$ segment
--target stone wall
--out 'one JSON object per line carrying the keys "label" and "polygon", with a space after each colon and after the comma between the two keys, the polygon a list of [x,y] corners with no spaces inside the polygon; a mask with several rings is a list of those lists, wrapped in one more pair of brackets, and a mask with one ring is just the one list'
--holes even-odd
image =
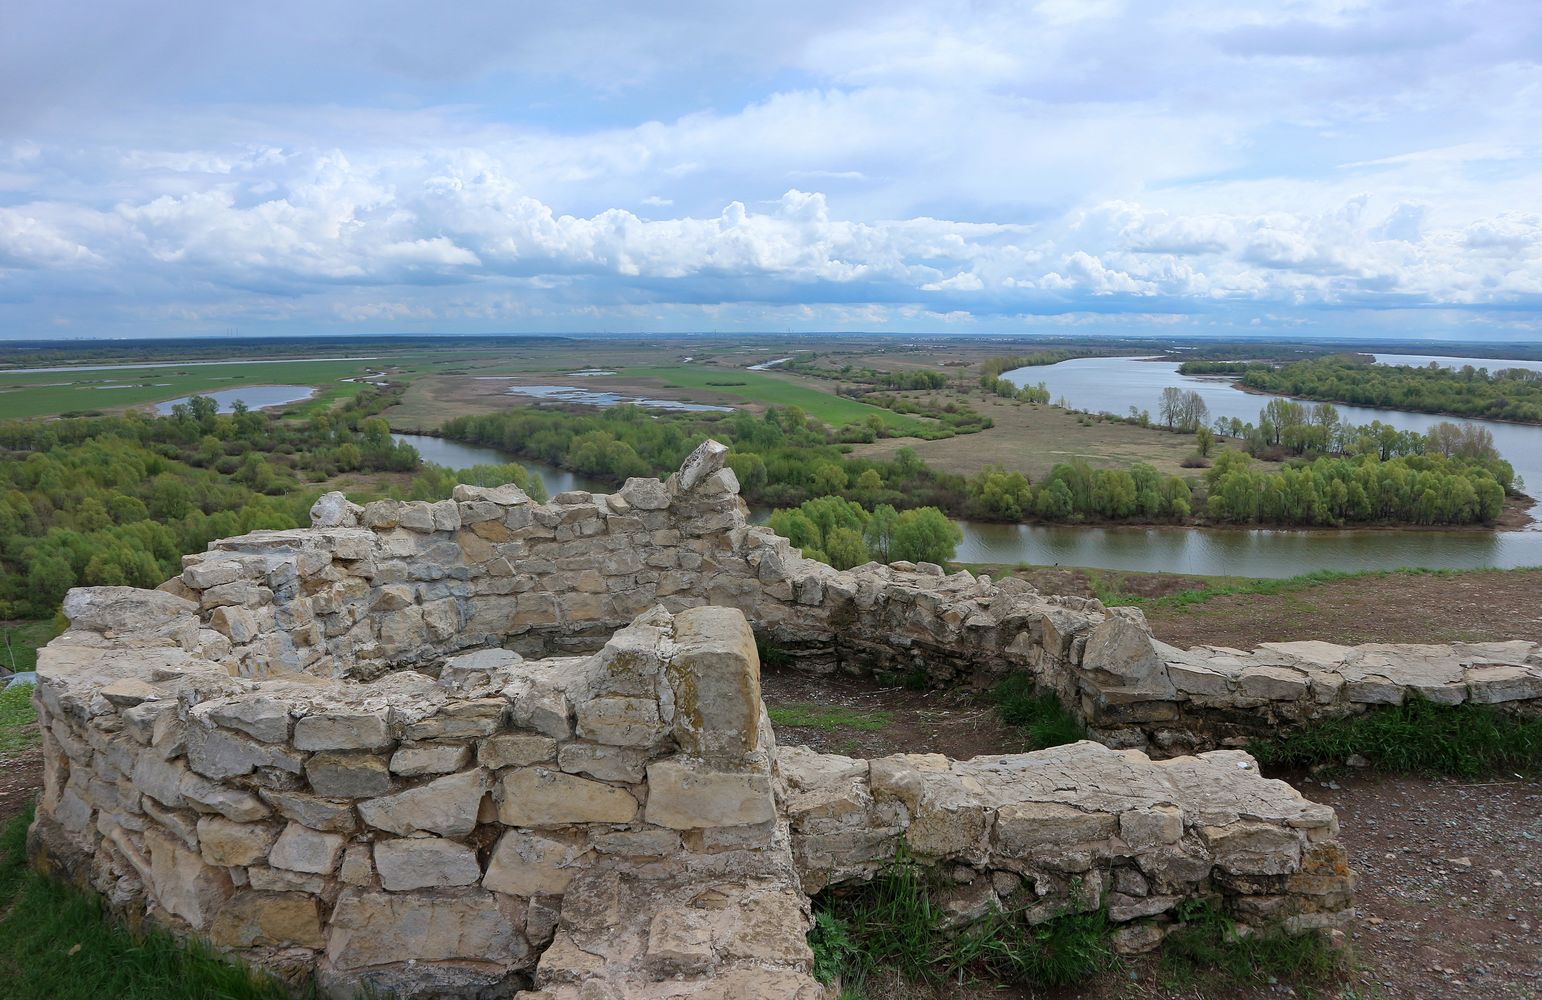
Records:
{"label": "stone wall", "polygon": [[75,593],[71,631],[43,651],[37,697],[44,736],[45,786],[30,840],[34,856],[132,912],[141,912],[296,981],[314,972],[330,994],[347,997],[362,986],[402,996],[505,996],[528,987],[527,1000],[578,1000],[597,981],[627,997],[820,997],[806,940],[810,892],[867,878],[904,851],[940,871],[946,909],[960,923],[999,905],[1027,911],[1030,921],[1107,906],[1121,949],[1139,950],[1159,943],[1171,910],[1184,899],[1217,899],[1244,924],[1283,920],[1294,928],[1337,927],[1349,919],[1352,883],[1330,810],[1259,774],[1247,755],[1231,750],[1161,762],[1087,742],[1046,752],[955,761],[927,754],[866,761],[777,747],[759,695],[759,660],[749,623],[735,608],[649,609],[592,655],[529,660],[497,647],[467,651],[365,681],[298,674],[247,678],[182,647],[199,625],[193,604],[163,593],[109,588]]}
{"label": "stone wall", "polygon": [[319,676],[364,678],[468,648],[503,645],[530,655],[596,649],[611,633],[657,603],[673,611],[710,604],[741,609],[764,639],[804,670],[924,672],[932,683],[986,682],[1012,671],[1027,671],[1084,717],[1095,737],[1111,745],[1171,753],[1230,746],[1291,726],[1400,701],[1414,692],[1441,702],[1470,701],[1533,710],[1542,693],[1542,649],[1525,642],[1343,647],[1318,642],[1266,644],[1252,651],[1203,647],[1183,651],[1154,640],[1138,609],[1106,609],[1098,601],[1041,594],[1020,580],[945,573],[937,565],[871,564],[841,573],[804,557],[768,529],[750,524],[723,446],[709,440],[669,480],[631,479],[614,495],[567,492],[540,506],[515,487],[456,487],[455,498],[437,503],[380,501],[361,508],[332,493],[316,504],[312,529],[258,532],[214,543],[162,589],[198,602],[201,625],[187,646],[250,677],[294,670]]}

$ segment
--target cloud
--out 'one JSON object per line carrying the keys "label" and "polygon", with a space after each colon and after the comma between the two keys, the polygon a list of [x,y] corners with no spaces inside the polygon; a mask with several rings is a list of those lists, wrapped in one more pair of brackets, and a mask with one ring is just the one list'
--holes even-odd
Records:
{"label": "cloud", "polygon": [[1542,180],[1542,9],[1521,0],[1482,0],[1433,12],[1393,2],[1300,0],[1275,11],[1208,0],[1007,3],[949,0],[744,9],[696,2],[664,8],[591,3],[526,10],[473,2],[450,20],[393,0],[361,13],[341,0],[231,8],[174,0],[162,17],[103,2],[58,13],[20,8],[0,43],[0,322],[20,335],[67,319],[75,330],[196,329],[199,322],[337,329],[513,324],[529,329],[675,323],[756,325],[1042,323],[1125,315],[1130,323],[1206,317],[1424,310],[1440,322],[1533,324],[1542,271],[1542,221],[1526,210]]}

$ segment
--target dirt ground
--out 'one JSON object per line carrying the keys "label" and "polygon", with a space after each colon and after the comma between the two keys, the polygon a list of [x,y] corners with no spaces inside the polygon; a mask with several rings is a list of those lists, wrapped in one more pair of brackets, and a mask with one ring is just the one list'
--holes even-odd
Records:
{"label": "dirt ground", "polygon": [[42,784],[42,759],[40,750],[33,748],[0,760],[0,825],[21,811],[31,802]]}
{"label": "dirt ground", "polygon": [[[1206,644],[1249,648],[1262,642],[1318,639],[1347,644],[1374,642],[1430,643],[1521,639],[1542,642],[1542,569],[1440,574],[1395,573],[1318,583],[1280,593],[1217,596],[1185,607],[1159,600],[1142,608],[1157,637],[1179,647]],[[1203,578],[1161,574],[1098,574],[1124,593],[1158,598],[1204,586]],[[1045,592],[1095,596],[1088,570],[1038,569],[1019,573]]]}

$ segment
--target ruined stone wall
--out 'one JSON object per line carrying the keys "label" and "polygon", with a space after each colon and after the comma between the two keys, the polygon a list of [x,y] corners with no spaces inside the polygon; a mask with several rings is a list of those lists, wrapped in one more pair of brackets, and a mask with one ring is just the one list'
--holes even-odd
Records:
{"label": "ruined stone wall", "polygon": [[365,986],[402,996],[493,996],[532,986],[529,1000],[576,1000],[596,980],[633,997],[820,997],[806,941],[810,892],[867,878],[902,852],[939,871],[947,911],[960,923],[1001,904],[1037,921],[1107,905],[1123,949],[1155,947],[1183,899],[1219,899],[1242,923],[1334,928],[1349,919],[1351,882],[1331,811],[1260,775],[1249,757],[1234,751],[1162,762],[1088,742],[1045,752],[950,761],[936,755],[900,755],[870,762],[776,746],[760,698],[755,637],[737,609],[648,610],[593,655],[529,660],[502,648],[467,651],[365,681],[294,674],[246,679],[182,647],[199,626],[191,603],[159,592],[104,587],[71,596],[72,629],[43,651],[37,697],[44,736],[45,786],[31,840],[34,855],[110,899],[295,980],[314,973],[339,997]]}
{"label": "ruined stone wall", "polygon": [[722,444],[707,441],[669,480],[631,479],[615,494],[566,493],[538,506],[516,487],[457,487],[454,499],[437,503],[381,501],[360,508],[334,493],[317,503],[311,529],[259,532],[214,543],[163,589],[199,602],[201,625],[189,646],[252,677],[293,670],[319,676],[364,678],[468,648],[499,645],[530,654],[594,650],[609,634],[655,603],[674,611],[707,604],[741,609],[764,638],[802,670],[924,672],[933,684],[980,682],[1021,670],[1057,692],[1104,743],[1170,753],[1232,746],[1313,720],[1358,712],[1417,693],[1441,702],[1470,701],[1532,710],[1542,695],[1542,650],[1527,642],[1344,647],[1323,643],[1276,643],[1250,651],[1205,647],[1183,650],[1155,641],[1137,609],[1106,609],[1097,601],[1040,594],[1020,580],[945,573],[937,565],[873,564],[842,572],[805,558],[766,528],[750,525]]}

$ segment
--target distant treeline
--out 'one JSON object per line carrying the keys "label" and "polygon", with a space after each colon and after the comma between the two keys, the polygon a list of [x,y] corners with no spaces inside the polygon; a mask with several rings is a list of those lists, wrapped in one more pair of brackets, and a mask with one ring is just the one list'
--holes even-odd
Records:
{"label": "distant treeline", "polygon": [[1316,400],[1487,419],[1542,423],[1542,372],[1519,367],[1490,371],[1469,366],[1453,370],[1432,362],[1426,367],[1375,365],[1367,355],[1335,355],[1278,367],[1265,364],[1238,365],[1224,362],[1189,362],[1179,368],[1184,374],[1238,374],[1243,385],[1255,390]]}

